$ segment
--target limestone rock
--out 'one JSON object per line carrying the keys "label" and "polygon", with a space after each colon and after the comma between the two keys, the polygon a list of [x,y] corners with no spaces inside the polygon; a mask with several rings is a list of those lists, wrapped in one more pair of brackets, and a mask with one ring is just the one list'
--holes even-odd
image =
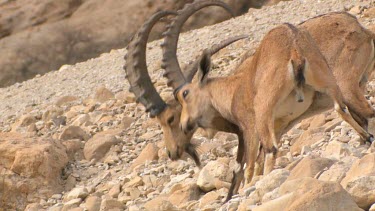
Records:
{"label": "limestone rock", "polygon": [[333,141],[331,141],[327,146],[324,152],[323,153],[324,157],[335,159],[339,160],[341,157],[350,155],[350,152],[349,145],[335,140]]}
{"label": "limestone rock", "polygon": [[147,202],[144,206],[144,208],[148,211],[175,211],[180,210],[170,202],[167,199],[167,197],[159,196]]}
{"label": "limestone rock", "polygon": [[290,174],[288,170],[281,169],[277,169],[266,175],[259,181],[255,184],[256,190],[251,193],[249,197],[255,200],[255,202],[260,202],[265,194],[272,191],[277,188],[283,183],[286,181]]}
{"label": "limestone rock", "polygon": [[302,151],[302,147],[305,146],[309,146],[319,141],[324,138],[324,135],[319,131],[321,130],[308,130],[304,132],[303,132],[301,136],[293,143],[290,150],[293,155],[298,154]]}
{"label": "limestone rock", "polygon": [[188,183],[183,185],[182,185],[178,188],[173,188],[170,194],[169,193],[168,201],[170,202],[177,207],[178,207],[184,203],[194,200],[198,200],[200,195],[200,191],[198,187],[195,183]]}
{"label": "limestone rock", "polygon": [[307,177],[287,181],[279,187],[279,193],[281,197],[263,204],[260,206],[252,209],[256,211],[265,210],[271,210],[275,211],[282,210],[321,210],[354,210],[358,211],[361,210],[347,192],[343,189],[341,185],[335,182],[326,182],[311,178]]}
{"label": "limestone rock", "polygon": [[101,160],[106,154],[112,146],[119,143],[120,141],[121,140],[117,139],[115,135],[107,134],[104,132],[100,132],[102,133],[98,133],[91,138],[85,143],[84,150],[84,155],[87,160],[91,160],[94,159],[97,161]]}
{"label": "limestone rock", "polygon": [[197,184],[201,190],[207,192],[216,188],[215,184],[219,181],[221,181],[230,182],[233,173],[230,170],[228,164],[229,164],[229,162],[223,159],[219,159],[215,161],[210,161],[200,172],[198,177]]}
{"label": "limestone rock", "polygon": [[67,95],[69,96],[64,96],[58,99],[55,103],[56,106],[62,106],[75,101],[78,100],[78,97],[74,96],[71,96]]}
{"label": "limestone rock", "polygon": [[220,195],[217,191],[211,191],[207,193],[202,197],[200,198],[199,203],[199,208],[202,208],[218,200],[220,200],[221,196]]}
{"label": "limestone rock", "polygon": [[350,168],[355,161],[359,159],[358,158],[351,156],[347,156],[349,157],[345,157],[332,165],[329,169],[325,171],[319,176],[319,180],[326,181],[339,182],[343,181],[342,180],[346,175],[346,173]]}
{"label": "limestone rock", "polygon": [[73,209],[74,208],[78,207],[82,201],[82,199],[80,198],[75,198],[77,199],[73,199],[65,203],[61,210],[62,211],[68,211]]}
{"label": "limestone rock", "polygon": [[134,169],[135,167],[143,164],[147,161],[157,160],[158,158],[158,153],[159,149],[156,145],[155,143],[150,143],[146,145],[146,146],[139,155],[133,162],[130,168],[130,170]]}
{"label": "limestone rock", "polygon": [[95,95],[95,99],[96,99],[100,102],[102,103],[110,99],[113,99],[115,97],[113,93],[105,87],[99,87],[96,91]]}
{"label": "limestone rock", "polygon": [[291,172],[289,178],[288,176],[288,180],[292,180],[297,178],[308,177],[315,177],[318,173],[322,172],[325,168],[329,168],[335,161],[331,160],[327,158],[323,158],[319,157],[315,158],[309,157],[305,157],[295,166]]}
{"label": "limestone rock", "polygon": [[68,126],[68,127],[64,129],[64,130],[61,134],[59,138],[60,140],[64,140],[77,139],[83,140],[85,141],[89,139],[90,137],[81,127],[77,126]]}
{"label": "limestone rock", "polygon": [[341,185],[347,190],[354,199],[358,205],[360,207],[364,209],[369,209],[372,204],[375,203],[375,153],[365,155],[362,159],[355,161],[350,169],[346,174],[346,177],[341,181]]}
{"label": "limestone rock", "polygon": [[117,200],[113,199],[103,199],[101,205],[100,210],[123,210],[125,206],[123,205],[125,204],[123,204]]}
{"label": "limestone rock", "polygon": [[86,200],[85,205],[88,211],[99,211],[100,209],[101,203],[102,199],[96,196],[90,196],[86,198]]}
{"label": "limestone rock", "polygon": [[65,201],[71,201],[69,200],[80,198],[84,200],[88,195],[89,194],[87,189],[83,187],[77,187],[70,191],[66,197]]}

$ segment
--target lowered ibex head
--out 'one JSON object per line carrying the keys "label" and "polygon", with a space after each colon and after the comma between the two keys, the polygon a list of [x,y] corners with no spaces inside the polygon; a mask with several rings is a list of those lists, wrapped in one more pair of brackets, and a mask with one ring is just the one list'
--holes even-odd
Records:
{"label": "lowered ibex head", "polygon": [[146,47],[149,34],[154,24],[156,24],[162,17],[175,14],[175,12],[165,11],[160,11],[155,14],[147,21],[144,24],[136,34],[128,45],[128,52],[125,57],[126,65],[124,66],[127,76],[126,76],[130,84],[130,90],[136,97],[137,102],[142,103],[146,108],[146,112],[149,112],[151,117],[157,117],[163,131],[168,155],[170,159],[175,160],[180,158],[184,151],[188,152],[194,159],[199,166],[199,160],[197,154],[194,154],[195,150],[190,150],[193,146],[188,144],[194,132],[188,133],[182,133],[179,129],[179,123],[181,106],[171,100],[169,104],[165,103],[158,93],[153,85],[148,72],[146,60]]}
{"label": "lowered ibex head", "polygon": [[[128,46],[128,54],[125,56],[126,64],[124,68],[127,74],[127,78],[130,84],[130,91],[134,93],[137,101],[143,104],[146,108],[146,112],[149,112],[151,117],[156,117],[162,127],[167,153],[170,159],[175,160],[179,159],[184,152],[188,153],[194,160],[199,167],[200,165],[200,161],[194,145],[190,143],[191,138],[195,131],[193,130],[186,132],[181,131],[179,126],[181,111],[181,106],[176,100],[169,100],[166,104],[160,96],[153,85],[147,70],[146,57],[146,48],[148,36],[154,24],[164,16],[176,14],[177,13],[166,11],[162,11],[153,15],[141,28],[135,35]],[[212,47],[211,50],[214,53],[237,40],[245,38],[244,36],[240,37],[235,37],[224,41],[220,44]],[[193,78],[197,68],[197,63],[193,62],[190,66],[184,77]],[[210,3],[205,6],[216,5],[224,7],[229,11],[231,10],[225,5],[218,1],[210,1]]]}

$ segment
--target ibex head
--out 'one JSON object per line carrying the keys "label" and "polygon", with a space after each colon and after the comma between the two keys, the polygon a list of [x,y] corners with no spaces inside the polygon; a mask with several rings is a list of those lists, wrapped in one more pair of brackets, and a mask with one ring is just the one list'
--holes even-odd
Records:
{"label": "ibex head", "polygon": [[216,115],[216,112],[211,106],[209,93],[205,89],[208,82],[207,76],[211,66],[211,54],[206,49],[200,58],[199,63],[197,79],[193,82],[187,83],[178,90],[175,94],[179,102],[182,106],[181,117],[180,122],[181,128],[186,134],[194,130],[197,126],[206,125],[210,125]]}
{"label": "ibex head", "polygon": [[154,25],[164,16],[177,14],[175,12],[161,11],[154,14],[141,28],[134,36],[128,46],[128,52],[125,57],[126,63],[124,67],[126,73],[126,77],[130,84],[130,91],[133,92],[136,97],[137,102],[142,103],[146,108],[146,112],[149,112],[151,117],[156,117],[161,125],[164,134],[164,138],[168,155],[170,159],[175,160],[179,159],[185,151],[190,154],[198,165],[200,165],[199,159],[193,145],[190,144],[190,140],[194,132],[184,133],[180,130],[179,125],[181,106],[174,100],[167,103],[160,97],[152,83],[148,71],[146,61],[146,47],[149,33]]}

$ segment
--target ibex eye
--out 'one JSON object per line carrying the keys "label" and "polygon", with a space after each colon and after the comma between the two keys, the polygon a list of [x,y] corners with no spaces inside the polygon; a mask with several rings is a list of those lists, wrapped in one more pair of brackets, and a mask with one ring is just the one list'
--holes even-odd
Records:
{"label": "ibex eye", "polygon": [[171,117],[167,120],[169,125],[173,123],[174,119],[174,116]]}
{"label": "ibex eye", "polygon": [[186,89],[183,93],[183,98],[187,98],[186,97],[189,93],[188,89],[187,91]]}

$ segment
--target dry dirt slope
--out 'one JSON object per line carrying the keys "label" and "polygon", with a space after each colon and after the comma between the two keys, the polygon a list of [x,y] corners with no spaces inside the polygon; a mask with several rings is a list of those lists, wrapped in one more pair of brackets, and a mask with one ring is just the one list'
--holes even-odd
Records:
{"label": "dry dirt slope", "polygon": [[[9,87],[0,89],[0,121],[4,120],[7,116],[16,114],[22,112],[26,107],[36,105],[52,102],[64,95],[71,95],[85,97],[91,94],[93,89],[100,85],[104,85],[116,92],[127,89],[128,85],[124,78],[124,74],[122,67],[124,63],[123,58],[126,50],[113,50],[111,53],[105,54],[98,58],[89,60],[85,62],[69,66],[64,66],[58,71],[50,73],[42,77],[37,77],[23,83],[19,83]],[[358,2],[350,1],[325,1],[300,0],[289,2],[281,2],[280,4],[259,10],[252,10],[246,15],[209,27],[183,34],[180,39],[179,48],[179,61],[186,62],[191,60],[192,56],[197,55],[201,49],[209,46],[231,36],[242,34],[248,34],[252,36],[244,43],[231,50],[231,54],[236,56],[241,54],[249,49],[254,49],[262,37],[266,32],[276,25],[285,22],[298,23],[312,17],[332,11],[349,9],[354,5],[368,5],[372,2],[370,0]],[[160,41],[155,41],[150,44],[148,62],[153,75],[159,80],[161,75],[160,66]],[[363,25],[369,25],[373,20],[369,19],[363,19]],[[226,67],[226,72],[230,69]]]}
{"label": "dry dirt slope", "polygon": [[[236,137],[229,134],[219,134],[212,141],[198,135],[196,140],[201,142],[202,158],[205,169],[198,171],[191,160],[172,162],[167,159],[163,149],[161,131],[156,122],[145,115],[142,106],[136,106],[128,91],[122,68],[125,50],[113,50],[112,52],[80,64],[63,67],[58,71],[0,90],[0,132],[0,163],[0,209],[22,209],[28,205],[28,210],[100,210],[121,209],[134,210],[199,210],[251,210],[279,209],[287,207],[291,210],[305,210],[307,206],[316,210],[353,210],[368,209],[375,201],[375,153],[366,145],[361,145],[355,132],[330,111],[304,121],[297,125],[283,137],[285,150],[292,151],[278,159],[279,168],[269,175],[258,178],[259,182],[245,187],[238,196],[225,205],[221,204],[231,177],[230,170],[236,150]],[[282,22],[298,23],[311,17],[333,11],[349,10],[356,12],[365,26],[375,24],[375,17],[363,17],[373,1],[322,1],[307,0],[286,2],[259,10],[251,10],[249,14],[228,21],[224,23],[183,34],[180,39],[180,61],[187,62],[203,48],[231,36],[250,33],[251,38],[220,52],[214,61],[216,74],[227,74],[237,63],[241,55],[248,49],[254,48],[266,32],[274,26]],[[161,78],[159,41],[150,43],[148,63],[158,89],[165,95],[170,94]],[[371,81],[368,89],[373,93],[375,82]],[[109,89],[99,88],[103,85]]]}

